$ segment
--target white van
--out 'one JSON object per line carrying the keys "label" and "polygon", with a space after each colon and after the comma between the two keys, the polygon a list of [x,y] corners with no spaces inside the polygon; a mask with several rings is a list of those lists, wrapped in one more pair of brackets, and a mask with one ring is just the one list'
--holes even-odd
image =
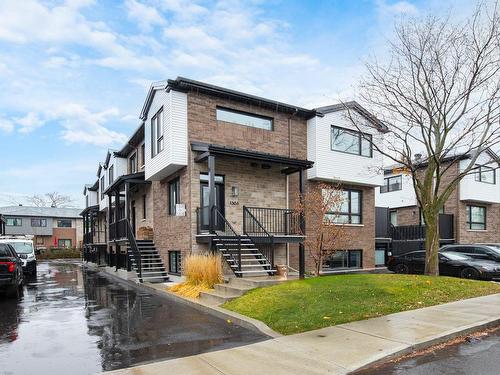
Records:
{"label": "white van", "polygon": [[34,247],[32,238],[25,236],[0,236],[0,243],[6,243],[11,245],[15,250],[18,255],[21,259],[22,263],[23,272],[32,275],[36,275],[36,259]]}

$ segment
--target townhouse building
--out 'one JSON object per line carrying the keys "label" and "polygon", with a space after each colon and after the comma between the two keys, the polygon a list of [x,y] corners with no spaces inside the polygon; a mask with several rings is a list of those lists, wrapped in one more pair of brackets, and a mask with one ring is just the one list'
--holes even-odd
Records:
{"label": "townhouse building", "polygon": [[41,250],[53,248],[75,248],[80,249],[83,241],[82,232],[82,218],[79,214],[81,209],[69,208],[40,207],[20,206],[12,206],[0,207],[0,215],[2,218],[0,225],[3,229],[0,233],[6,235],[24,235],[33,236],[34,245],[37,250]]}
{"label": "townhouse building", "polygon": [[[473,171],[464,177],[446,202],[440,214],[440,227],[442,243],[457,243],[461,244],[476,243],[500,243],[500,186],[499,182],[500,174],[500,159],[494,152],[488,149],[479,156]],[[416,197],[411,176],[397,166],[385,167],[383,186],[377,188],[376,199],[376,207],[387,209],[388,222],[397,229],[414,228],[422,228],[414,233],[419,233],[422,238],[425,233],[425,224]],[[444,164],[448,169],[443,179],[442,185],[447,186],[447,181],[451,181],[466,168],[470,161],[470,154],[459,154],[446,159]],[[422,162],[421,172],[425,172],[425,162]]]}
{"label": "townhouse building", "polygon": [[165,279],[168,274],[182,274],[182,258],[193,252],[219,251],[225,260],[225,272],[236,276],[271,275],[276,272],[275,265],[285,265],[302,273],[315,267],[303,246],[308,224],[294,210],[300,193],[326,186],[342,186],[346,202],[329,214],[331,225],[343,225],[349,233],[349,239],[335,255],[325,263],[324,272],[338,268],[371,268],[375,266],[375,188],[383,183],[381,155],[372,147],[372,142],[381,142],[386,127],[358,104],[354,102],[311,110],[184,78],[153,83],[140,113],[141,125],[122,149],[111,153],[115,160],[123,159],[125,167],[114,173],[115,180],[101,183],[102,171],[110,167],[105,162],[98,174],[98,183],[86,191],[101,198],[98,209],[105,213],[108,230],[105,260],[138,273],[141,280]]}

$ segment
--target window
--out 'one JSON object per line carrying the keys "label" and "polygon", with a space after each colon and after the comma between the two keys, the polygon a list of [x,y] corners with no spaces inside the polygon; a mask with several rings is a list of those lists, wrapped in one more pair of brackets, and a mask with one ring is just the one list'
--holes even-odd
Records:
{"label": "window", "polygon": [[146,195],[143,195],[143,219],[146,219],[147,215],[147,204]]}
{"label": "window", "polygon": [[178,274],[182,273],[181,272],[181,252],[179,251],[169,251],[169,273]]}
{"label": "window", "polygon": [[225,108],[218,107],[216,110],[216,117],[218,121],[222,121],[236,124],[251,127],[268,130],[273,130],[273,119],[269,117],[254,114]]}
{"label": "window", "polygon": [[473,230],[486,230],[486,207],[476,206],[467,205],[466,209],[467,217],[467,228]]}
{"label": "window", "polygon": [[380,189],[380,193],[384,193],[402,190],[402,175],[398,175],[400,176],[394,176],[385,178],[384,180],[384,184]]}
{"label": "window", "polygon": [[151,118],[151,157],[155,156],[163,150],[163,107]]}
{"label": "window", "polygon": [[101,200],[104,199],[105,182],[104,176],[101,176],[100,181],[100,188],[101,196]]}
{"label": "window", "polygon": [[36,244],[39,245],[43,245],[44,243],[44,238],[40,236],[36,236]]}
{"label": "window", "polygon": [[496,183],[495,169],[490,167],[478,165],[476,165],[475,180],[475,181],[493,184],[497,184]]}
{"label": "window", "polygon": [[72,246],[72,240],[70,239],[58,239],[58,247],[61,248],[71,248]]}
{"label": "window", "polygon": [[177,178],[169,182],[169,188],[168,186],[169,192],[169,215],[176,215],[176,204],[180,203],[180,180],[181,179]]}
{"label": "window", "polygon": [[137,172],[137,154],[135,153],[130,157],[129,162],[129,169],[131,174],[133,174]]}
{"label": "window", "polygon": [[333,151],[337,151],[368,157],[372,157],[373,153],[372,148],[372,136],[368,134],[358,132],[334,126],[331,127],[331,148]]}
{"label": "window", "polygon": [[141,166],[142,167],[144,167],[145,163],[145,144],[143,143],[140,148]]}
{"label": "window", "polygon": [[323,270],[333,269],[354,268],[362,268],[362,250],[344,250],[342,251],[337,251],[331,255],[325,258]]}
{"label": "window", "polygon": [[[342,190],[343,202],[337,207],[332,207],[330,211],[325,215],[325,220],[330,221],[328,222],[339,224],[361,224],[362,220],[362,214],[361,216],[362,207],[362,192],[357,190]],[[324,189],[323,193],[324,197],[329,192]]]}
{"label": "window", "polygon": [[390,210],[389,212],[390,224],[394,226],[397,226],[397,210]]}
{"label": "window", "polygon": [[72,220],[70,219],[59,219],[61,220],[57,220],[57,227],[62,228],[71,228],[72,226]]}
{"label": "window", "polygon": [[6,226],[22,226],[22,218],[6,218]]}
{"label": "window", "polygon": [[114,166],[110,166],[108,172],[108,177],[109,185],[111,185],[114,180]]}
{"label": "window", "polygon": [[31,226],[34,227],[45,227],[47,226],[47,222],[46,219],[36,218],[32,218],[31,221]]}

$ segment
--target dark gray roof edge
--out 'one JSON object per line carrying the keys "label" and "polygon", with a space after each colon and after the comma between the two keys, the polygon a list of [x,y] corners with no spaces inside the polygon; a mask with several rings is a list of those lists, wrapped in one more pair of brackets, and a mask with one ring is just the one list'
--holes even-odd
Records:
{"label": "dark gray roof edge", "polygon": [[127,157],[130,152],[136,147],[140,144],[140,140],[144,138],[144,122],[142,121],[140,125],[136,129],[132,135],[128,140],[124,146],[117,152],[115,154],[120,157]]}
{"label": "dark gray roof edge", "polygon": [[380,132],[386,133],[389,131],[388,127],[381,121],[357,102],[355,101],[348,101],[348,102],[325,106],[317,108],[316,107],[316,111],[324,115],[328,113],[331,113],[347,109],[351,109],[355,110],[370,121],[373,124],[377,127]]}

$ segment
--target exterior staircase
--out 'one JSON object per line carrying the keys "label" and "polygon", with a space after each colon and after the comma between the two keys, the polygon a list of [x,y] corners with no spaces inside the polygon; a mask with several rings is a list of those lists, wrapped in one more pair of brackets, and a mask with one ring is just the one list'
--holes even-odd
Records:
{"label": "exterior staircase", "polygon": [[136,259],[130,246],[127,247],[128,256],[131,262],[131,266],[138,276],[137,280],[140,282],[151,282],[151,283],[168,281],[169,277],[162,260],[152,240],[136,240],[138,251],[139,249],[142,275],[140,277],[139,268]]}
{"label": "exterior staircase", "polygon": [[231,269],[237,277],[254,276],[270,276],[275,275],[276,271],[263,254],[259,250],[252,240],[247,236],[228,236],[224,234],[217,233],[217,235],[213,240],[213,244],[215,247],[222,255]]}
{"label": "exterior staircase", "polygon": [[200,294],[200,301],[208,305],[215,306],[219,305],[243,295],[248,291],[255,288],[274,285],[282,282],[286,280],[271,276],[266,276],[262,277],[256,277],[242,278],[236,277],[230,278],[227,283],[220,284],[216,284],[213,290],[202,292]]}

